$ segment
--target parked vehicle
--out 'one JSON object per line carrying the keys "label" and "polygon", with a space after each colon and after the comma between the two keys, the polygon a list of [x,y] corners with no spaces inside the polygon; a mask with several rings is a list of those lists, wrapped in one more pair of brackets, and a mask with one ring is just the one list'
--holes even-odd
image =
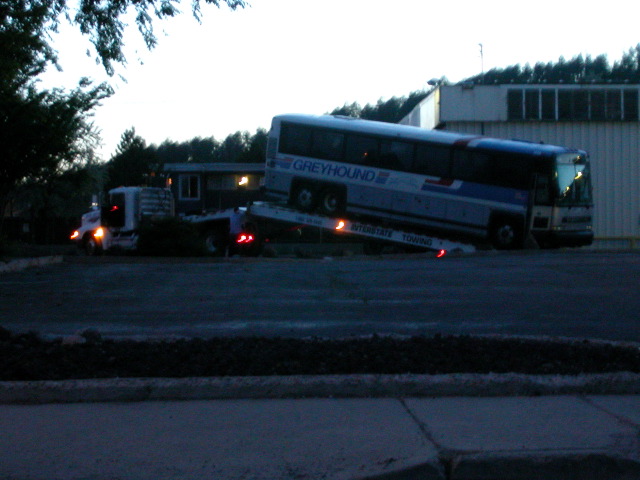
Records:
{"label": "parked vehicle", "polygon": [[371,218],[375,222],[411,228],[452,238],[488,239],[498,249],[523,249],[526,239],[535,239],[540,246],[556,247],[588,245],[592,243],[593,204],[589,160],[585,151],[550,145],[498,139],[337,116],[282,115],[274,117],[268,139],[265,187],[268,198],[289,202],[294,208],[308,212],[320,212],[328,216],[344,215]]}
{"label": "parked vehicle", "polygon": [[[247,255],[258,255],[265,243],[275,240],[296,227],[320,230],[333,234],[354,237],[364,242],[367,252],[377,253],[386,245],[398,245],[443,253],[449,250],[474,251],[474,246],[405,230],[388,227],[381,223],[361,221],[300,211],[285,205],[266,202],[258,202],[241,208],[237,207],[219,211],[181,217],[181,219],[194,225],[200,234],[209,254],[220,255],[230,250]],[[113,250],[134,250],[137,246],[141,227],[154,221],[174,217],[172,193],[167,189],[144,187],[119,187],[108,192],[107,203],[100,208],[96,207],[82,216],[82,225],[70,236],[83,251],[90,255]],[[242,216],[241,223],[243,228],[230,239],[230,221],[237,214]]]}

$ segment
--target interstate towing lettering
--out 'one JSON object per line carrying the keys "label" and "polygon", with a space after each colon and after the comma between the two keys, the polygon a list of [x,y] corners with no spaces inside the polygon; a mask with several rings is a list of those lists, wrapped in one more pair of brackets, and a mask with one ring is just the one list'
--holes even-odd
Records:
{"label": "interstate towing lettering", "polygon": [[432,247],[432,239],[426,238],[420,236],[407,233],[402,234],[403,241],[416,245],[420,245],[428,247]]}
{"label": "interstate towing lettering", "polygon": [[351,226],[351,231],[361,233],[384,237],[387,238],[391,238],[393,231],[391,230],[373,226],[360,224],[354,222]]}
{"label": "interstate towing lettering", "polygon": [[318,161],[304,160],[298,159],[294,161],[292,166],[294,170],[324,175],[332,177],[345,178],[355,180],[360,180],[370,182],[374,180],[376,176],[375,170],[354,166],[334,165]]}

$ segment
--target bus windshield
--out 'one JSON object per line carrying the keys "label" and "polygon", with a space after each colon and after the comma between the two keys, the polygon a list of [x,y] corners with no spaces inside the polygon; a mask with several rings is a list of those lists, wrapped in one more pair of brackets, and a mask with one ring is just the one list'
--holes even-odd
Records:
{"label": "bus windshield", "polygon": [[576,154],[562,154],[557,157],[557,165],[556,178],[559,195],[557,205],[567,206],[572,205],[592,205],[592,193],[589,164],[584,155]]}

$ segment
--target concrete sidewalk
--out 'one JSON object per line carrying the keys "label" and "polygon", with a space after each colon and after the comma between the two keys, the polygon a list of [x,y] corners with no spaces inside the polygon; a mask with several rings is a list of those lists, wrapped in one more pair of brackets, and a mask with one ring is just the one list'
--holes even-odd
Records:
{"label": "concrete sidewalk", "polygon": [[[569,479],[596,480],[640,479],[640,395],[577,394],[530,396],[442,396],[438,397],[377,395],[367,399],[365,389],[347,398],[327,398],[326,392],[319,392],[318,398],[275,398],[267,392],[262,397],[217,399],[187,392],[177,401],[175,381],[167,381],[172,393],[140,401],[99,402],[95,392],[91,402],[78,402],[77,391],[83,383],[2,384],[0,412],[0,479],[50,480],[277,479],[360,479],[557,480]],[[12,403],[7,392],[14,391],[16,401],[26,402],[25,389],[38,393],[38,389],[58,392],[59,403],[29,404]],[[118,381],[104,384],[117,390]],[[127,398],[120,382],[120,398]]]}

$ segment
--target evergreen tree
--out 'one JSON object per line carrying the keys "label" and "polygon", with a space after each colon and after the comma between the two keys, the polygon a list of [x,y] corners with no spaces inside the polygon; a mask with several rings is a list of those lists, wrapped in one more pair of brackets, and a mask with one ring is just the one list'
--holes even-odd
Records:
{"label": "evergreen tree", "polygon": [[115,154],[107,164],[107,177],[106,190],[120,186],[130,186],[145,185],[149,184],[149,176],[158,169],[158,158],[153,149],[147,147],[146,142],[135,133],[135,129],[131,128],[124,132]]}

